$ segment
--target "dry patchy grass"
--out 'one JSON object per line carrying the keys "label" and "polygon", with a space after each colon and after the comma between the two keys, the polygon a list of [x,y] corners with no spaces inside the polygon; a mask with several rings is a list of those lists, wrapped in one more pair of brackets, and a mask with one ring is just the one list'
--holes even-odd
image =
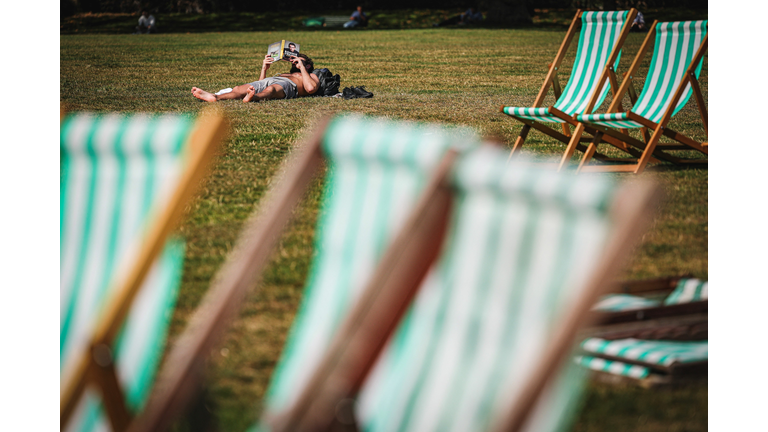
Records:
{"label": "dry patchy grass", "polygon": [[[279,177],[278,166],[322,114],[349,111],[388,117],[467,125],[511,144],[522,126],[497,111],[500,105],[528,106],[532,102],[565,32],[557,30],[430,29],[426,30],[345,32],[275,32],[184,34],[85,36],[61,36],[61,101],[72,110],[119,111],[199,111],[203,104],[189,95],[192,85],[214,91],[256,79],[267,44],[282,38],[298,41],[319,67],[327,67],[342,76],[342,86],[364,86],[375,94],[373,99],[345,100],[329,98],[312,98],[245,104],[235,101],[218,104],[232,121],[232,132],[212,174],[180,228],[189,243],[178,306],[173,319],[170,342],[178,335],[234,243],[242,224],[258,204],[269,184]],[[242,430],[256,419],[265,389],[298,305],[312,254],[312,239],[320,201],[321,180],[316,181],[284,236],[260,287],[249,296],[241,314],[209,364],[207,405],[212,409],[215,423],[222,430]],[[688,273],[707,278],[708,169],[677,169],[666,166],[643,174],[660,182],[668,198],[624,274],[632,278]],[[632,420],[654,396],[642,390],[599,390],[591,389],[590,401],[615,401],[616,409],[608,413],[588,402],[576,430],[614,430]],[[706,385],[645,414],[651,424],[684,424],[687,431],[706,429]],[[531,133],[525,152],[534,157],[559,154],[564,147],[539,133]],[[676,128],[697,138],[705,136],[693,102],[674,119]],[[622,66],[625,70],[641,42],[643,34],[630,34]],[[706,61],[701,80],[705,98],[708,90]],[[670,406],[689,407],[674,411],[672,421],[665,416]],[[693,412],[704,416],[704,423],[688,421]],[[185,431],[191,424],[182,422],[176,428]],[[287,66],[275,66],[273,72],[282,72]]]}

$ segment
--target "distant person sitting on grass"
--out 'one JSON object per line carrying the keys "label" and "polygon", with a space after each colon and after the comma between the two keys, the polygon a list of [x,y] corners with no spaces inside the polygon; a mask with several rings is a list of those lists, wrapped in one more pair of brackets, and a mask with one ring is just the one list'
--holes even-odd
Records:
{"label": "distant person sitting on grass", "polygon": [[368,25],[368,19],[362,9],[362,6],[357,6],[357,8],[352,14],[349,21],[344,24],[344,28],[353,28],[359,26],[364,27]]}
{"label": "distant person sitting on grass", "polygon": [[145,34],[154,33],[157,31],[155,17],[149,13],[146,9],[141,11],[141,16],[139,17],[138,24],[135,34]]}
{"label": "distant person sitting on grass", "polygon": [[633,31],[641,31],[645,30],[645,22],[643,14],[640,12],[638,12],[634,21],[633,22],[630,30]]}
{"label": "distant person sitting on grass", "polygon": [[314,69],[313,61],[304,54],[300,53],[291,59],[292,66],[289,72],[272,77],[266,79],[266,72],[275,60],[269,55],[265,56],[258,81],[238,86],[228,91],[221,91],[216,94],[210,93],[196,87],[191,88],[193,96],[203,101],[212,102],[224,100],[241,99],[245,102],[257,102],[262,100],[279,99],[290,99],[309,96],[317,92],[319,88],[319,79],[316,75],[311,73]]}

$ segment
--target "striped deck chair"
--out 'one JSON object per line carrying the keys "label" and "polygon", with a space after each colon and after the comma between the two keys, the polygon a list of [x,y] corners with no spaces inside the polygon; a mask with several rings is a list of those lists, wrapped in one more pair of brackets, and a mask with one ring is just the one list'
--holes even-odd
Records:
{"label": "striped deck chair", "polygon": [[[615,72],[620,60],[621,50],[637,12],[634,8],[628,11],[598,12],[584,12],[578,10],[553,63],[549,64],[549,71],[532,107],[520,107],[502,106],[499,111],[525,123],[511,151],[510,157],[519,152],[523,145],[531,128],[538,130],[568,145],[560,163],[562,169],[577,148],[583,152],[587,148],[581,142],[591,142],[590,138],[582,137],[586,126],[576,121],[576,114],[590,113],[602,104],[610,87],[615,95],[618,89],[618,83]],[[575,35],[579,21],[581,28],[577,53],[567,85],[562,92],[557,74],[571,41]],[[557,100],[552,107],[541,107],[551,87]],[[557,131],[546,124],[561,124],[562,132]],[[598,158],[609,159],[606,155],[596,154]],[[595,129],[587,128],[586,132],[593,134]],[[615,141],[615,145],[622,146],[623,142]],[[576,127],[571,133],[570,126]]]}
{"label": "striped deck chair", "polygon": [[605,295],[592,309],[592,319],[595,325],[584,331],[585,335],[607,339],[619,339],[632,338],[648,340],[703,340],[708,338],[708,308],[707,293],[708,283],[695,278],[685,277],[668,277],[664,278],[632,281],[625,282],[614,288],[608,290],[621,293]]}
{"label": "striped deck chair", "polygon": [[[612,382],[634,382],[646,387],[668,383],[681,376],[702,375],[707,369],[707,310],[708,282],[693,278],[678,278],[674,290],[661,290],[668,295],[664,300],[652,301],[644,297],[622,294],[601,301],[603,309],[610,308],[612,312],[595,319],[603,322],[603,326],[585,331],[591,336],[581,343],[581,354],[575,357],[575,363],[597,372],[600,380]],[[641,281],[633,287],[635,292],[641,291],[654,293],[677,278],[667,278],[656,281]]]}
{"label": "striped deck chair", "polygon": [[[389,124],[382,130],[383,134],[365,127],[355,126],[327,140],[325,150],[335,168],[327,196],[338,197],[341,202],[329,202],[329,207],[340,211],[327,214],[320,230],[322,236],[316,247],[321,258],[314,266],[299,313],[295,321],[283,355],[275,371],[266,400],[266,417],[294,404],[300,393],[295,390],[309,386],[311,375],[328,349],[341,322],[365,290],[369,281],[381,281],[380,272],[374,273],[385,249],[412,209],[430,176],[449,149],[464,148],[475,143],[477,139],[465,134],[454,134],[435,128],[416,130],[404,124]],[[371,137],[360,141],[355,149],[353,138],[362,131],[369,131]],[[440,242],[433,242],[432,258],[436,253]],[[427,132],[429,139],[415,144]],[[395,130],[399,131],[400,137],[391,136]],[[356,206],[351,214],[346,206]],[[285,430],[292,430],[294,426],[284,426]]]}
{"label": "striped deck chair", "polygon": [[[708,130],[708,115],[698,81],[707,47],[707,21],[687,21],[681,22],[654,23],[624,80],[618,94],[605,114],[584,113],[578,116],[578,120],[598,129],[597,133],[584,154],[579,166],[579,171],[624,172],[641,173],[649,162],[666,161],[678,164],[685,163],[706,163],[708,159],[685,159],[668,154],[667,150],[693,150],[708,155],[708,143],[694,140],[668,127],[671,118],[685,106],[691,95],[695,95],[705,132]],[[638,150],[642,152],[639,159],[630,159],[632,163],[620,165],[588,165],[599,144],[608,138],[622,141],[630,146],[617,146],[623,150],[632,149],[631,155],[635,156]],[[648,49],[655,34],[655,45],[650,68],[641,96],[635,97],[632,82],[641,61]],[[641,128],[645,141],[638,140],[614,128],[634,129]],[[622,112],[621,100],[628,91],[634,104],[630,111]],[[677,143],[659,143],[662,135],[677,141]]]}
{"label": "striped deck chair", "polygon": [[[447,224],[419,225],[419,233],[405,241],[422,245],[417,254],[400,251],[395,256],[382,257],[399,228],[417,223],[409,218],[413,209],[424,206],[416,199],[426,190],[433,190],[438,186],[429,180],[433,171],[448,167],[443,160],[479,141],[471,130],[407,122],[397,122],[354,116],[340,116],[320,125],[288,163],[285,175],[264,199],[263,209],[248,222],[233,253],[222,268],[196,313],[170,353],[157,385],[163,390],[154,396],[144,416],[136,421],[131,430],[157,430],[168,424],[190,400],[202,363],[229,321],[233,319],[246,293],[255,284],[271,253],[271,249],[313,176],[326,159],[329,166],[315,243],[316,256],[306,283],[304,297],[281,359],[274,373],[266,402],[266,415],[281,411],[296,399],[299,389],[305,386],[348,312],[364,292],[383,290],[387,292],[418,286],[439,249],[441,233]],[[447,197],[428,193],[428,203]],[[396,324],[399,314],[381,319]],[[435,210],[445,217],[447,212],[444,204]]]}
{"label": "striped deck chair", "polygon": [[640,381],[639,385],[650,386],[669,383],[681,377],[706,376],[708,363],[708,341],[685,341],[641,340],[632,338],[612,340],[607,340],[599,338],[588,338],[580,344],[582,355],[576,356],[575,362],[589,369],[600,372]]}
{"label": "striped deck chair", "polygon": [[624,294],[610,294],[603,297],[592,309],[596,311],[607,312],[612,312],[634,310],[642,309],[652,307],[657,307],[661,305],[659,301],[639,296]]}
{"label": "striped deck chair", "polygon": [[74,113],[62,116],[60,139],[61,143],[61,319],[60,324],[61,428],[72,431],[125,430],[132,415],[144,407],[163,351],[163,346],[180,281],[185,248],[182,239],[167,238],[204,174],[222,140],[226,127],[224,118],[206,110],[197,121],[185,115],[134,115]]}
{"label": "striped deck chair", "polygon": [[[601,331],[612,331],[610,326],[614,324],[677,318],[689,315],[707,314],[708,310],[707,290],[708,283],[695,278],[671,278],[658,280],[658,284],[649,283],[631,291],[632,294],[626,293],[608,295],[592,308],[596,316],[595,322],[605,327]],[[650,323],[646,325],[633,326],[639,331],[646,331],[654,326]],[[663,289],[670,284],[671,280],[675,284],[673,289]],[[646,296],[636,294],[648,294],[659,299],[651,299]],[[662,322],[662,327],[668,327],[667,323]],[[659,298],[663,293],[664,299]]]}
{"label": "striped deck chair", "polygon": [[673,305],[690,303],[704,301],[708,301],[708,281],[704,281],[694,278],[688,278],[680,280],[676,288],[664,301],[664,305],[668,306]]}
{"label": "striped deck chair", "polygon": [[[641,232],[654,193],[647,183],[620,190],[604,178],[578,178],[507,163],[504,151],[487,145],[460,156],[452,171],[435,172],[441,186],[434,194],[450,192],[453,202],[444,250],[417,292],[382,290],[376,298],[362,297],[347,318],[304,391],[289,404],[291,396],[286,394],[283,415],[275,415],[271,404],[259,430],[286,431],[321,430],[347,426],[358,418],[361,429],[376,431],[497,430],[519,430],[530,412],[534,423],[530,430],[554,430],[572,409],[582,382],[570,367],[557,374],[573,345],[575,334],[600,289],[619,267],[633,239]],[[371,339],[381,340],[382,322],[395,298],[408,300],[417,296],[398,327],[387,327],[390,345],[372,344]],[[405,225],[384,257],[400,255],[399,242],[419,234],[419,226]],[[423,217],[422,227],[441,223],[445,210]],[[271,398],[297,389],[273,387]],[[357,405],[352,401],[360,391]]]}

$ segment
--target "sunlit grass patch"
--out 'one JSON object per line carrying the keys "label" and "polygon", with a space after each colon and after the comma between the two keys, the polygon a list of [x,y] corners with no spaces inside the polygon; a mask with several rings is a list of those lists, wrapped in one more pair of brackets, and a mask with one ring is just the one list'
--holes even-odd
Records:
{"label": "sunlit grass patch", "polygon": [[[560,29],[549,30],[427,29],[392,31],[370,29],[357,32],[312,31],[201,33],[189,34],[61,36],[60,58],[60,99],[70,110],[123,111],[199,112],[205,104],[190,95],[192,85],[213,91],[256,80],[268,44],[282,38],[297,41],[317,64],[341,75],[341,86],[364,86],[375,95],[372,99],[309,98],[246,104],[233,100],[217,105],[232,121],[231,133],[213,171],[179,229],[188,240],[183,280],[170,338],[172,343],[199,303],[212,278],[236,242],[243,223],[258,206],[265,192],[281,176],[280,165],[322,115],[347,111],[403,119],[466,125],[511,145],[523,125],[497,111],[501,105],[529,106],[533,101],[565,32]],[[257,418],[264,392],[298,305],[313,253],[312,245],[323,180],[315,181],[276,250],[259,289],[250,295],[219,351],[212,356],[208,375],[209,399],[219,430],[241,430]],[[662,166],[642,174],[661,183],[667,199],[622,276],[630,279],[687,273],[708,278],[708,169]],[[677,405],[664,412],[662,405],[639,414],[635,411],[650,405],[654,395],[642,390],[592,390],[589,401],[612,401],[615,410],[608,412],[588,402],[576,430],[619,430],[615,425],[634,421],[643,414],[650,425],[669,424],[680,430],[704,430],[707,425],[689,416],[706,416],[706,386],[678,394]],[[531,132],[523,152],[531,158],[560,157],[565,146],[539,132]],[[670,126],[697,139],[706,139],[694,101],[677,115]],[[619,71],[624,72],[642,42],[643,34],[631,33]],[[565,84],[576,47],[571,48],[561,71],[561,81]],[[639,92],[650,60],[646,58],[636,81]],[[708,92],[706,60],[701,79],[705,100]],[[270,73],[287,72],[287,64],[275,65]],[[634,180],[628,175],[611,175],[622,180]],[[544,104],[555,102],[550,94]]]}

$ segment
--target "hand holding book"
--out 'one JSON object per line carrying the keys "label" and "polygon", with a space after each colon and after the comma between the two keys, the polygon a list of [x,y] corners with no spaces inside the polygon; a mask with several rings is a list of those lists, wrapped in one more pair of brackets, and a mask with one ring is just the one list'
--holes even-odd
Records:
{"label": "hand holding book", "polygon": [[267,54],[263,60],[262,69],[266,71],[271,65],[271,64],[275,62],[275,60],[271,55]]}
{"label": "hand holding book", "polygon": [[275,61],[279,60],[283,60],[290,61],[290,58],[299,55],[300,45],[290,41],[282,40],[282,41],[273,43],[268,46],[268,55],[274,59]]}

